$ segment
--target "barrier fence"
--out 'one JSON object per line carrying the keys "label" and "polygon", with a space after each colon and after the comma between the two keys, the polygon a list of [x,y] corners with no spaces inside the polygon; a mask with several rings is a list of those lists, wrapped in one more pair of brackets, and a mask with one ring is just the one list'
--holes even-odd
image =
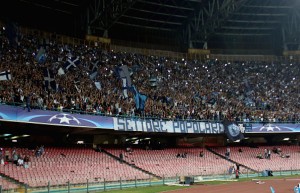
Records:
{"label": "barrier fence", "polygon": [[[152,186],[165,185],[186,184],[185,177],[191,178],[191,184],[195,183],[199,183],[207,181],[230,180],[236,179],[238,177],[233,173],[229,175],[228,170],[224,170],[224,174],[206,175],[194,175],[182,176],[178,175],[173,177],[164,177],[164,176],[160,179],[151,176],[147,179],[141,179],[127,180],[120,177],[119,180],[111,182],[112,181],[106,181],[106,179],[102,179],[96,182],[94,179],[86,179],[84,183],[75,183],[71,181],[67,180],[64,184],[56,185],[52,185],[50,180],[46,186],[35,187],[31,187],[26,184],[18,185],[18,188],[7,188],[0,184],[0,193],[22,192],[27,193],[53,193],[58,192],[62,193],[79,192],[77,193],[86,192],[98,192],[112,190],[120,190],[128,188],[147,187]],[[300,175],[300,168],[291,168],[291,170],[281,170],[272,172],[272,176],[281,177],[296,175]],[[265,177],[263,171],[259,172],[252,172],[246,169],[239,174],[238,178],[255,178]]]}

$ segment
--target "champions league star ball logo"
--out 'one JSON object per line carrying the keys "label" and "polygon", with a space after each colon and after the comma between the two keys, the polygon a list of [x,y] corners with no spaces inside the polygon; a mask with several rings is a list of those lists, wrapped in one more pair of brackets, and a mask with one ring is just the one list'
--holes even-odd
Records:
{"label": "champions league star ball logo", "polygon": [[230,124],[229,126],[228,124],[228,131],[230,135],[230,136],[235,137],[239,136],[240,134],[240,129],[238,125],[234,124]]}
{"label": "champions league star ball logo", "polygon": [[270,124],[267,124],[261,127],[260,130],[261,131],[265,131],[270,132],[268,131],[272,132],[277,131],[281,131],[281,130],[278,126],[274,125],[273,125],[269,123]]}
{"label": "champions league star ball logo", "polygon": [[79,120],[73,116],[69,115],[70,114],[60,113],[62,114],[57,114],[51,117],[48,121],[48,122],[55,123],[63,124],[76,125],[76,124],[79,125],[81,124]]}

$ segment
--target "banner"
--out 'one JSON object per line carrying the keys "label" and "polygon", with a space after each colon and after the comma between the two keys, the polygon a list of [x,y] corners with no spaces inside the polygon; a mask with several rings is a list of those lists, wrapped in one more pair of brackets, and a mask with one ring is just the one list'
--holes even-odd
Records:
{"label": "banner", "polygon": [[245,133],[285,133],[300,132],[300,124],[298,123],[268,123],[264,124],[260,123],[244,123],[239,125],[242,130],[245,130]]}
{"label": "banner", "polygon": [[223,125],[219,123],[206,122],[194,121],[174,121],[160,120],[148,119],[144,119],[125,117],[114,117],[114,130],[123,131],[129,131],[152,132],[175,133],[194,133],[213,134],[217,134],[224,133]]}
{"label": "banner", "polygon": [[222,123],[199,121],[191,121],[187,120],[181,121],[161,120],[155,119],[146,119],[127,117],[109,117],[96,115],[78,114],[73,113],[56,111],[33,109],[30,112],[22,106],[13,106],[0,104],[0,120],[32,123],[67,126],[74,127],[81,127],[105,129],[110,129],[118,131],[131,131],[146,132],[169,133],[183,133],[216,134],[220,134],[225,133],[234,140],[236,135],[241,139],[244,133],[287,133],[300,132],[300,123],[269,123],[265,124],[259,123],[241,123],[237,125],[229,122],[224,124]]}
{"label": "banner", "polygon": [[86,127],[90,128],[94,127],[106,129],[114,129],[113,124],[113,118],[111,117],[100,116],[90,115],[76,114],[67,112],[53,111],[45,110],[31,109],[30,113],[24,107],[18,106],[0,105],[0,119],[11,121],[21,122],[46,124],[53,125],[59,125],[75,127]]}
{"label": "banner", "polygon": [[226,120],[223,121],[224,131],[226,135],[229,140],[234,141],[244,139],[244,137],[243,133],[242,133],[240,128],[236,123]]}

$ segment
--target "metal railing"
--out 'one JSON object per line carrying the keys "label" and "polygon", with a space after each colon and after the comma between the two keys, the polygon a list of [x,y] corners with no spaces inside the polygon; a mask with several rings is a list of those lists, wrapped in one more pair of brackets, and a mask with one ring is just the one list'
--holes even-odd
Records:
{"label": "metal railing", "polygon": [[[134,115],[136,116],[128,115],[110,114],[102,112],[93,112],[85,111],[74,109],[69,109],[63,108],[65,109],[52,108],[50,109],[46,107],[35,106],[31,105],[29,109],[35,109],[49,111],[63,112],[73,114],[77,114],[92,115],[96,116],[115,117],[121,117],[133,119],[150,119],[154,120],[175,121],[182,121],[199,122],[199,121],[203,122],[218,123],[224,121],[221,119],[197,119],[189,118],[185,119],[173,118],[172,119],[168,118],[164,118],[152,116],[140,116]],[[264,124],[269,123],[289,123],[293,124],[300,123],[300,120],[280,121],[271,121],[273,122],[266,121],[262,121],[258,120],[256,121],[245,121],[247,122],[241,121],[237,121],[238,124],[242,124],[245,123],[249,124],[258,123]],[[19,103],[15,102],[5,103],[1,102],[0,105],[7,105],[21,108],[25,109],[27,108],[25,103]]]}
{"label": "metal railing", "polygon": [[[94,179],[87,179],[82,183],[75,183],[68,179],[65,183],[55,185],[50,181],[44,186],[31,187],[26,184],[21,185],[17,188],[13,189],[7,188],[0,184],[0,193],[20,192],[29,193],[57,193],[55,192],[64,193],[70,193],[77,192],[75,193],[92,192],[114,190],[120,190],[128,188],[133,188],[155,186],[162,185],[183,184],[183,177],[187,176],[192,178],[194,183],[201,182],[210,181],[225,180],[229,181],[237,178],[235,173],[228,174],[228,170],[224,170],[223,174],[207,175],[183,175],[185,176],[178,175],[171,177],[167,177],[163,176],[162,179],[159,179],[151,177],[147,179],[139,179],[127,180],[120,177],[119,180],[113,181],[107,181],[105,178],[96,182]],[[296,175],[300,175],[300,168],[291,168],[291,170],[284,170],[272,171],[272,175],[277,177],[281,177]],[[259,172],[253,172],[249,170],[243,170],[238,176],[239,179],[248,178],[252,178],[265,177],[263,171]]]}

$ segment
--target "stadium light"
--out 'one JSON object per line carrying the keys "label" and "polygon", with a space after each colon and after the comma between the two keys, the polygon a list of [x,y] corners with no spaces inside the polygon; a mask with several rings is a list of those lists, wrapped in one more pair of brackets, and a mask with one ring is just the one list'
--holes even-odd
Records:
{"label": "stadium light", "polygon": [[0,135],[0,137],[7,137],[13,135],[11,134],[2,134],[4,135]]}
{"label": "stadium light", "polygon": [[283,141],[287,141],[291,138],[284,138]]}
{"label": "stadium light", "polygon": [[13,136],[9,139],[13,139],[11,140],[16,139],[25,137],[29,137],[31,135],[23,134],[25,135]]}

